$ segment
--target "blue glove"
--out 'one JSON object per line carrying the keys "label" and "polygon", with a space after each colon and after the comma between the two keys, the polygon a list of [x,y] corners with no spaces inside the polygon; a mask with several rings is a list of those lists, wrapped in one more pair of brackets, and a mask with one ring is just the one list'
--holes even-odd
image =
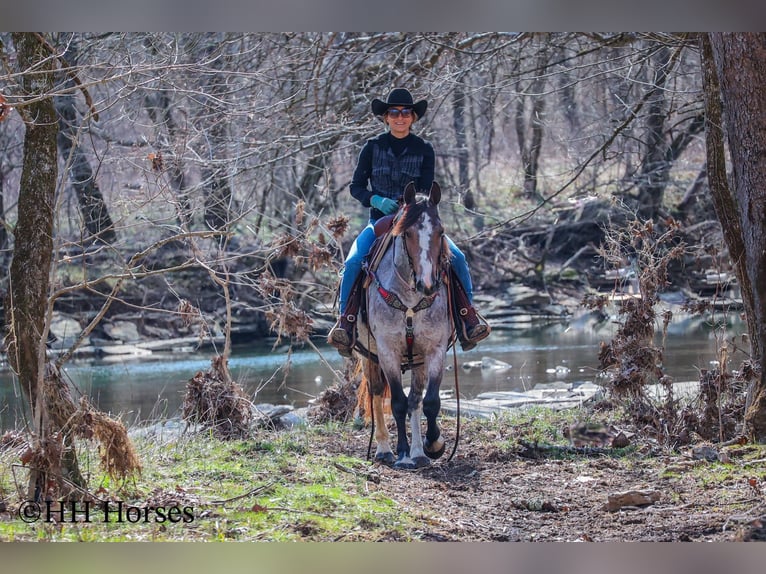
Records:
{"label": "blue glove", "polygon": [[373,195],[370,200],[370,204],[375,208],[387,215],[393,213],[398,210],[398,203],[390,198],[384,197],[377,195]]}

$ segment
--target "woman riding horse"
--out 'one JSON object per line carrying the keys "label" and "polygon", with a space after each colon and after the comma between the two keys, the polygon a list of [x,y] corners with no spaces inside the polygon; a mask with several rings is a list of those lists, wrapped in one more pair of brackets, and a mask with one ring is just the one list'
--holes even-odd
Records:
{"label": "woman riding horse", "polygon": [[[328,342],[337,348],[341,355],[350,357],[354,341],[354,325],[359,304],[358,294],[352,294],[352,289],[361,271],[363,261],[375,239],[374,223],[380,218],[397,211],[406,185],[414,181],[417,190],[430,191],[434,176],[435,157],[432,145],[411,132],[412,125],[425,114],[428,105],[426,99],[415,103],[408,89],[398,88],[391,91],[386,102],[374,98],[371,104],[373,114],[381,119],[389,130],[366,142],[361,151],[350,187],[351,194],[366,207],[371,207],[368,224],[355,240],[346,259],[340,286],[339,319],[328,335]],[[456,328],[463,350],[469,350],[490,334],[489,326],[476,312],[472,304],[473,297],[472,283],[465,256],[451,240],[447,238],[451,254],[451,264],[467,298],[460,310],[461,325]]]}

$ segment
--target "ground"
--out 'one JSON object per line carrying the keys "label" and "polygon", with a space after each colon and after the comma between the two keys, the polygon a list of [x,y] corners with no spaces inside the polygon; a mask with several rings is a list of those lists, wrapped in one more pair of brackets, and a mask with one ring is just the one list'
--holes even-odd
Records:
{"label": "ground", "polygon": [[[178,422],[160,422],[150,428],[130,430],[143,469],[140,475],[126,481],[111,480],[99,471],[96,445],[80,443],[80,465],[87,470],[89,495],[114,509],[120,501],[146,518],[136,522],[101,519],[102,510],[93,505],[90,521],[64,519],[63,524],[23,519],[25,472],[19,460],[26,447],[8,434],[0,446],[0,541],[38,540],[55,541],[200,541],[223,540],[256,541],[594,541],[737,541],[766,539],[766,446],[737,441],[727,446],[702,444],[695,450],[711,459],[692,455],[695,445],[674,450],[621,425],[612,412],[594,414],[582,408],[559,413],[541,409],[488,419],[461,418],[458,446],[452,460],[448,460],[457,432],[457,418],[446,416],[440,419],[448,445],[444,457],[423,470],[401,471],[366,460],[370,429],[349,421],[301,425],[283,429],[261,428],[245,438],[221,441],[209,432],[191,432]],[[603,441],[596,446],[583,446],[578,428],[605,428],[604,437],[621,428],[631,438],[619,448]],[[634,490],[647,495],[648,505],[607,507],[616,494]],[[188,508],[192,521],[158,521],[155,507],[168,508]]]}
{"label": "ground", "polygon": [[[753,445],[738,445],[722,450],[730,454],[727,464],[694,459],[686,452],[662,453],[648,443],[623,450],[604,449],[591,456],[572,454],[578,450],[564,447],[542,458],[532,459],[521,456],[512,436],[513,424],[496,426],[487,436],[481,432],[482,421],[476,420],[465,425],[456,455],[451,462],[438,462],[423,470],[404,472],[381,466],[375,466],[367,488],[383,492],[404,507],[419,508],[424,518],[422,531],[412,533],[416,539],[442,541],[718,541],[765,539],[766,501],[761,491],[765,488],[766,464],[761,447]],[[613,511],[606,510],[609,495],[632,489],[658,491],[659,501],[644,507],[626,507]],[[454,420],[445,420],[445,434],[454,433]],[[366,448],[366,436],[359,435],[353,446]],[[337,444],[322,445],[332,451]]]}

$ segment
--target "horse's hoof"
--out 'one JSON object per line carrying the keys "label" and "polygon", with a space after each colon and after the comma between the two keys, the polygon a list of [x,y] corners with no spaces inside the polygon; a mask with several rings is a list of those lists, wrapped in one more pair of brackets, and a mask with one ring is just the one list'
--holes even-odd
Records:
{"label": "horse's hoof", "polygon": [[393,468],[399,470],[413,470],[417,468],[414,461],[408,457],[401,457],[393,464]]}
{"label": "horse's hoof", "polygon": [[432,465],[430,457],[425,456],[419,456],[412,459],[414,466],[419,469]]}
{"label": "horse's hoof", "polygon": [[385,465],[389,466],[393,464],[395,460],[395,458],[392,452],[385,452],[381,453],[377,453],[375,456],[374,461]]}
{"label": "horse's hoof", "polygon": [[446,442],[439,440],[434,444],[441,445],[437,450],[432,450],[434,445],[427,440],[424,440],[424,451],[428,458],[435,460],[439,458],[444,454],[446,446]]}

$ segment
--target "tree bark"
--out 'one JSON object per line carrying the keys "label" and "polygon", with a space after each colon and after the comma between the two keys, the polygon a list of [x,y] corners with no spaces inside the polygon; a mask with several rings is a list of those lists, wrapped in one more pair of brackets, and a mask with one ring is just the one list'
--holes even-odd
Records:
{"label": "tree bark", "polygon": [[[9,246],[9,239],[5,224],[5,210],[4,203],[5,177],[2,171],[0,169],[0,269],[4,274],[6,271],[6,253]],[[3,324],[2,317],[0,314],[0,324]]]}
{"label": "tree bark", "polygon": [[[57,175],[57,140],[58,126],[56,112],[51,98],[42,98],[21,109],[26,126],[23,153],[23,161],[18,204],[18,217],[14,235],[14,250],[10,276],[10,318],[11,336],[8,357],[19,378],[20,384],[34,416],[37,410],[38,394],[42,382],[45,353],[44,327],[53,249],[53,221]],[[22,86],[26,95],[36,98],[52,90],[54,78],[54,62],[40,41],[32,33],[14,33],[13,38],[17,50],[19,67],[22,72],[36,66],[39,73],[22,76]]]}
{"label": "tree bark", "polygon": [[[539,160],[542,149],[542,142],[545,131],[544,119],[546,102],[544,92],[547,81],[547,70],[550,59],[550,52],[546,44],[550,35],[545,33],[535,58],[535,75],[525,91],[521,81],[517,82],[518,99],[514,116],[515,127],[523,170],[523,192],[525,197],[539,201],[545,200],[538,188],[538,178]],[[530,102],[529,116],[526,116],[526,101]]]}
{"label": "tree bark", "polygon": [[764,342],[766,338],[766,160],[766,56],[766,33],[710,33],[709,38],[712,56],[720,85],[720,93],[732,167],[731,181],[745,252],[736,251],[731,255],[738,260],[744,260],[745,274],[742,283],[749,283],[752,309],[746,308],[754,353],[753,357],[760,365],[761,375],[754,388],[753,399],[746,413],[745,422],[748,433],[759,442],[766,442],[766,372],[764,368]]}
{"label": "tree bark", "polygon": [[465,109],[466,111],[466,99],[464,87],[458,81],[453,90],[453,126],[455,134],[458,162],[459,188],[463,195],[463,205],[468,209],[474,209],[475,205],[475,201],[470,188],[469,173],[469,159],[466,132]]}
{"label": "tree bark", "polygon": [[[538,175],[539,159],[542,148],[542,141],[544,133],[544,126],[543,119],[545,107],[545,100],[541,94],[545,83],[545,74],[541,71],[540,76],[535,79],[530,88],[531,111],[528,118],[525,117],[525,97],[521,96],[517,104],[515,116],[515,125],[523,169],[524,180],[523,189],[525,197],[542,201],[543,198],[538,189]],[[543,55],[539,59],[543,61]]]}

